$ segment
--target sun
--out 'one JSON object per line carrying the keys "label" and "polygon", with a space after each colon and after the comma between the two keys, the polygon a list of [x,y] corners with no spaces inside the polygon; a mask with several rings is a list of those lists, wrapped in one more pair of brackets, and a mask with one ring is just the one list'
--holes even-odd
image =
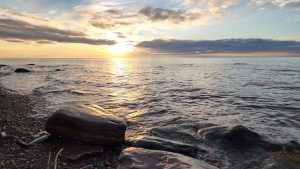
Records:
{"label": "sun", "polygon": [[120,33],[112,32],[107,32],[106,38],[112,40],[116,42],[116,44],[111,46],[107,46],[107,52],[110,56],[115,57],[127,56],[132,52],[134,51],[135,45],[135,40],[134,36],[130,35],[126,35],[126,37],[122,33],[122,37],[121,38]]}
{"label": "sun", "polygon": [[134,47],[133,45],[129,44],[125,41],[119,41],[121,42],[117,42],[117,44],[108,47],[109,52],[113,54],[124,54],[128,53],[132,51]]}

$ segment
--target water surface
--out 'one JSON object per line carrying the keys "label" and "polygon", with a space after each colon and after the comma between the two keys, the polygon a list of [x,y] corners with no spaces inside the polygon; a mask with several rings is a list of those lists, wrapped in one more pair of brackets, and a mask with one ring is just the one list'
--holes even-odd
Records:
{"label": "water surface", "polygon": [[[8,72],[7,76],[1,77],[1,82],[4,87],[28,94],[33,98],[39,115],[48,115],[60,107],[77,103],[84,104],[95,104],[107,109],[116,114],[125,117],[129,124],[127,136],[129,138],[147,134],[153,128],[160,128],[177,127],[178,131],[185,132],[197,140],[197,135],[191,133],[189,126],[197,127],[203,123],[212,123],[220,125],[232,125],[241,124],[255,130],[266,138],[274,141],[285,142],[292,140],[300,141],[300,58],[294,57],[239,57],[217,58],[154,58],[106,59],[1,59],[0,63],[11,65],[7,68],[1,68],[1,72]],[[28,74],[9,73],[17,67],[23,67],[34,71]],[[171,139],[195,143],[187,138],[173,138]],[[221,166],[229,162],[223,161]],[[34,62],[35,65],[26,65]]]}

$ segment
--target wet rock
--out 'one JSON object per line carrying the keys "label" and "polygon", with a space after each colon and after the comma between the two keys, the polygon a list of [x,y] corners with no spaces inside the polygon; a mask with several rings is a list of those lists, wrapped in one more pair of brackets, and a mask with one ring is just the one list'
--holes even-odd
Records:
{"label": "wet rock", "polygon": [[33,63],[27,65],[31,66],[34,66],[36,64],[31,64]]}
{"label": "wet rock", "polygon": [[72,160],[77,160],[85,156],[91,155],[104,152],[103,151],[103,147],[99,146],[85,145],[64,145],[63,148],[62,152],[60,153],[60,157],[61,156],[67,159]]}
{"label": "wet rock", "polygon": [[287,143],[282,146],[285,151],[294,153],[299,155],[300,157],[300,144],[298,142],[294,141],[291,141]]}
{"label": "wet rock", "polygon": [[136,147],[149,149],[158,150],[168,151],[194,157],[197,155],[198,148],[192,145],[187,144],[175,141],[165,139],[151,136],[146,136],[138,139],[134,142],[133,146]]}
{"label": "wet rock", "polygon": [[257,133],[253,131],[252,131],[245,127],[241,125],[237,125],[237,126],[230,127],[226,126],[217,126],[205,128],[198,131],[198,134],[205,139],[210,140],[221,140],[231,144],[235,146],[250,146],[257,145],[262,142],[262,140],[261,136]]}
{"label": "wet rock", "polygon": [[55,71],[63,71],[60,69],[55,69]]}
{"label": "wet rock", "polygon": [[8,65],[0,64],[0,68],[5,67]]}
{"label": "wet rock", "polygon": [[18,68],[14,71],[17,73],[26,73],[30,72],[30,70],[23,68]]}
{"label": "wet rock", "polygon": [[192,141],[193,142],[198,142],[199,140],[199,139],[193,136],[191,132],[187,132],[186,130],[182,130],[182,128],[178,127],[158,127],[156,128],[152,128],[149,132],[150,135],[155,136],[167,138],[178,138],[184,142]]}
{"label": "wet rock", "polygon": [[105,145],[109,146],[116,145],[120,145],[124,142],[125,138],[126,123],[123,118],[118,117],[103,109],[99,107],[91,107],[80,105],[75,106],[63,108],[57,111],[50,116],[47,120],[45,126],[46,131],[51,134],[57,136],[61,136],[65,138],[73,139],[92,144]]}
{"label": "wet rock", "polygon": [[164,168],[173,169],[218,169],[215,167],[210,165],[203,161],[198,160],[187,156],[170,152],[155,150],[151,150],[139,148],[128,148],[123,151],[120,157],[118,169],[127,169],[131,168],[138,169],[143,169],[147,168],[151,169],[166,169]]}

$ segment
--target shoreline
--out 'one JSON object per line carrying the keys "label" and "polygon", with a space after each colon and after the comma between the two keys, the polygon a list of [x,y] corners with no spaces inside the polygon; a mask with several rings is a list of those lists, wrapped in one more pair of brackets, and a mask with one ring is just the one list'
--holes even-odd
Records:
{"label": "shoreline", "polygon": [[[33,106],[28,96],[8,91],[2,87],[0,87],[0,132],[4,132],[8,135],[15,136],[23,141],[28,142],[34,139],[34,135],[44,130],[44,124],[36,119],[30,116],[36,114],[33,110]],[[10,139],[0,139],[0,168],[10,169],[21,168],[53,168],[55,156],[60,149],[63,143],[60,139],[56,141],[52,141],[48,143],[37,144],[28,148],[24,148],[16,144],[14,140]],[[106,149],[104,153],[87,158],[83,158],[77,161],[70,161],[62,158],[58,158],[58,168],[81,168],[85,167],[90,168],[108,168],[110,167],[107,161],[107,157],[115,156],[115,151]]]}

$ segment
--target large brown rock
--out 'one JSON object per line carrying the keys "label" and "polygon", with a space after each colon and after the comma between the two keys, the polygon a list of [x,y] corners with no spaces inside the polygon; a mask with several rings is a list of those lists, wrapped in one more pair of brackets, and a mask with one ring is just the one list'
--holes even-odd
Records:
{"label": "large brown rock", "polygon": [[118,117],[107,111],[97,106],[88,106],[78,105],[76,106],[63,108],[57,111],[50,116],[46,122],[45,127],[46,131],[53,135],[57,136],[61,136],[65,138],[74,139],[87,143],[101,145],[105,145],[109,146],[116,145],[121,145],[125,139],[126,123],[123,118]]}
{"label": "large brown rock", "polygon": [[123,151],[120,157],[118,168],[119,169],[174,169],[218,169],[215,167],[210,165],[203,161],[198,160],[187,156],[170,152],[154,150],[151,150],[139,148],[128,148]]}

